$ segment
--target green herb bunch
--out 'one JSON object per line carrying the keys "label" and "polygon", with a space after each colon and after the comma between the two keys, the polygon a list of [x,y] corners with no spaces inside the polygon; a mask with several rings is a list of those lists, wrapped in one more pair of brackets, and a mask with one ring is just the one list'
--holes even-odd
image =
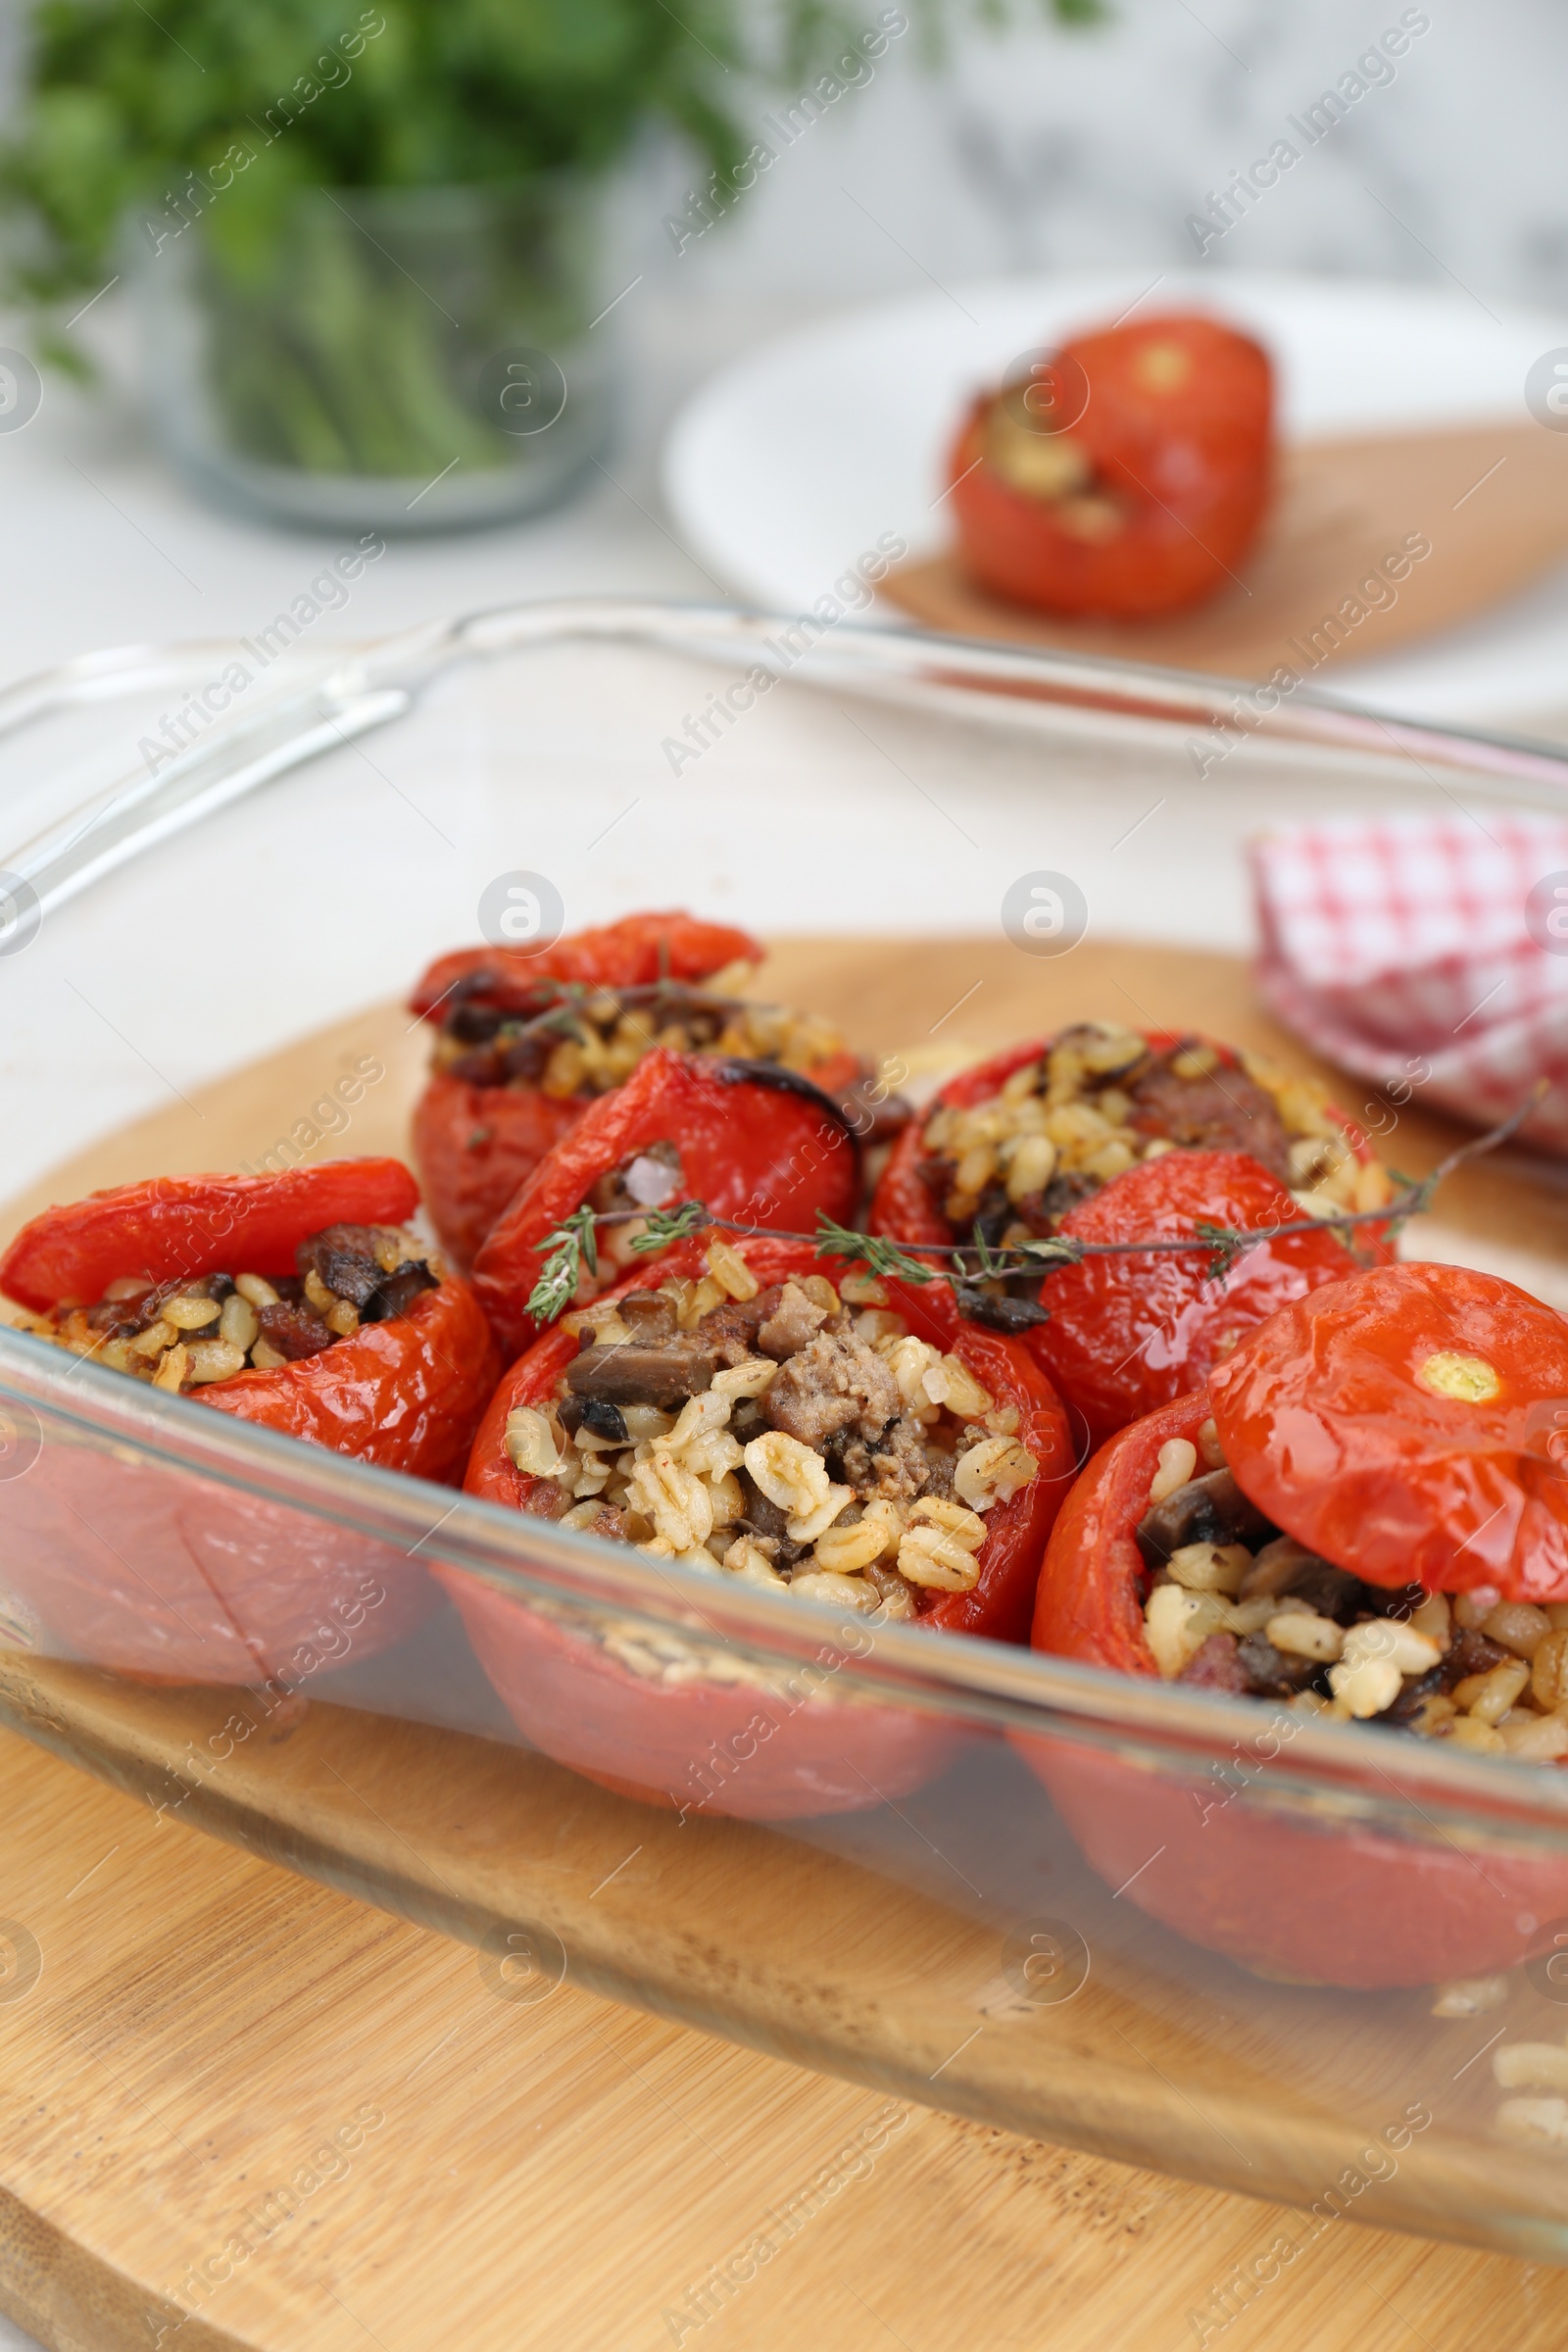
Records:
{"label": "green herb bunch", "polygon": [[[110,266],[118,227],[128,208],[160,205],[192,172],[212,172],[239,140],[261,150],[220,208],[226,244],[236,251],[270,224],[290,189],[416,187],[521,179],[564,167],[602,170],[623,155],[646,122],[681,132],[712,170],[727,171],[750,147],[749,101],[808,86],[870,17],[836,0],[780,0],[768,9],[741,0],[683,0],[678,13],[657,0],[383,0],[362,12],[362,0],[163,0],[151,11],[132,0],[32,0],[26,96],[20,131],[0,153],[0,192],[26,231],[13,257],[13,286],[42,300],[93,291]],[[309,103],[284,137],[259,143],[256,127],[363,20],[384,20],[320,102]],[[1093,16],[1095,0],[1039,0],[1064,22]],[[909,0],[929,35],[937,29],[944,0]],[[979,14],[1004,17],[1005,0],[980,0]]]}

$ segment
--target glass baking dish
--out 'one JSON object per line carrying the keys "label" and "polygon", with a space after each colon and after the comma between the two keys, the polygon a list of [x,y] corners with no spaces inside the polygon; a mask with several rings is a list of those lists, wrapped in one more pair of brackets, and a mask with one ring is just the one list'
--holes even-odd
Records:
{"label": "glass baking dish", "polygon": [[[564,1977],[796,2059],[1011,2128],[1301,2206],[1300,2244],[1341,2215],[1568,2261],[1568,2156],[1498,2136],[1498,2048],[1568,2045],[1568,1778],[1236,1700],[746,1590],[250,1428],[0,1329],[0,1717],[153,1804],[467,1939],[499,1998],[544,2000]],[[1083,1013],[1266,1032],[1247,986],[1249,835],[1302,813],[1494,805],[1562,812],[1568,762],[1546,750],[1373,718],[1299,692],[1265,711],[1218,682],[1115,663],[996,649],[865,623],[599,601],[497,611],[364,646],[207,644],[98,656],[0,696],[0,987],[11,1229],[45,1201],[132,1177],[402,1149],[425,1053],[403,999],[430,956],[479,936],[482,894],[519,874],[550,883],[573,927],[645,906],[691,905],[777,943],[759,985],[836,1015],[922,1083],[1014,1035]],[[1508,1152],[1457,1179],[1406,1241],[1568,1297],[1568,1210],[1555,1165]],[[1082,898],[1083,940],[1048,957],[1016,945],[1009,891],[1047,876]],[[1333,1984],[1336,1948],[1372,1918],[1403,1983]],[[1383,1102],[1417,1172],[1453,1138],[1439,1122]],[[1267,1974],[1226,1955],[1269,1922]]]}

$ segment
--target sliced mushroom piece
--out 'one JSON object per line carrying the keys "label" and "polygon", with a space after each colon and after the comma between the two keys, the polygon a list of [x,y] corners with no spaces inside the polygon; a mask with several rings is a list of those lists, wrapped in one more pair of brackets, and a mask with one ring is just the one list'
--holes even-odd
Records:
{"label": "sliced mushroom piece", "polygon": [[587,1429],[590,1434],[609,1443],[624,1446],[630,1443],[629,1433],[619,1405],[604,1396],[590,1395],[565,1398],[559,1410],[559,1417],[567,1434],[574,1436],[579,1429]]}
{"label": "sliced mushroom piece", "polygon": [[674,1300],[667,1295],[657,1291],[637,1291],[626,1294],[619,1301],[617,1310],[622,1321],[630,1327],[641,1342],[652,1343],[675,1337],[677,1322]]}
{"label": "sliced mushroom piece", "polygon": [[1277,1649],[1262,1632],[1243,1636],[1239,1643],[1239,1654],[1248,1677],[1248,1689],[1255,1694],[1284,1696],[1305,1688],[1322,1669],[1319,1663],[1310,1658]]}
{"label": "sliced mushroom piece", "polygon": [[658,1347],[637,1343],[590,1347],[567,1367],[566,1382],[572,1396],[604,1399],[616,1405],[649,1404],[670,1411],[710,1386],[719,1363],[717,1351],[687,1335]]}
{"label": "sliced mushroom piece", "polygon": [[1261,1511],[1243,1494],[1228,1468],[1207,1473],[1176,1490],[1147,1513],[1135,1533],[1145,1562],[1153,1567],[1161,1564],[1183,1545],[1198,1543],[1255,1544],[1277,1532]]}
{"label": "sliced mushroom piece", "polygon": [[387,1320],[406,1313],[416,1298],[425,1291],[438,1287],[436,1278],[423,1261],[406,1260],[391,1275],[383,1275],[366,1307],[362,1310],[362,1320],[368,1321]]}
{"label": "sliced mushroom piece", "polygon": [[960,1314],[982,1326],[1009,1334],[1016,1334],[1049,1321],[1049,1310],[1035,1301],[1022,1298],[997,1297],[976,1286],[959,1285],[956,1292]]}

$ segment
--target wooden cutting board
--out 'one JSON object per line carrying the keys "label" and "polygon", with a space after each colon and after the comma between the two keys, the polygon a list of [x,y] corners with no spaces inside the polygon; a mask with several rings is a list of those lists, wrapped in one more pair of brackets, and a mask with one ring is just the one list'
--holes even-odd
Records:
{"label": "wooden cutting board", "polygon": [[[1054,619],[989,595],[968,577],[956,550],[898,568],[882,584],[883,593],[924,625],[955,633],[1145,662],[1251,680],[1288,664],[1299,677],[1389,654],[1395,647],[1458,624],[1516,593],[1568,555],[1568,437],[1527,422],[1300,445],[1284,453],[1275,512],[1234,584],[1190,613],[1139,626]],[[1404,577],[1357,597],[1359,585],[1408,539],[1418,536],[1430,544],[1430,554],[1410,564]],[[1337,615],[1338,631],[1324,633],[1322,623]]]}
{"label": "wooden cutting board", "polygon": [[[1205,2340],[1230,2352],[1362,2352],[1558,2351],[1568,2332],[1568,2274],[1341,2224],[1313,2230],[1301,2215],[1011,2135],[739,2049],[562,1984],[539,2001],[504,1998],[475,1952],[212,1840],[0,1733],[0,1805],[7,1821],[0,2009],[0,2308],[58,2352],[653,2352],[671,2343],[760,2352],[970,2351],[1168,2352]],[[1298,2249],[1277,2278],[1227,2305],[1227,2285],[1284,2239]]]}

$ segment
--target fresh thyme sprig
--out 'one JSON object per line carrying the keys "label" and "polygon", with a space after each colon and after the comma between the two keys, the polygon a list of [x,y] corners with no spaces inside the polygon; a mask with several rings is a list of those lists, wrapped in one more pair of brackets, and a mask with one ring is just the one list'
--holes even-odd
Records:
{"label": "fresh thyme sprig", "polygon": [[543,1246],[549,1252],[529,1298],[528,1312],[541,1324],[553,1323],[570,1303],[576,1294],[584,1269],[592,1276],[599,1272],[595,1228],[606,1219],[585,1204],[565,1218],[545,1237]]}
{"label": "fresh thyme sprig", "polygon": [[1405,1179],[1390,1201],[1376,1208],[1295,1218],[1256,1228],[1234,1228],[1199,1218],[1192,1235],[1095,1244],[1066,1236],[1033,1238],[1014,1245],[992,1245],[977,1224],[971,1241],[960,1244],[900,1243],[846,1227],[820,1212],[814,1233],[785,1231],[715,1215],[701,1201],[689,1200],[669,1209],[594,1212],[584,1205],[555,1228],[540,1246],[549,1251],[529,1300],[529,1311],[541,1324],[554,1321],[573,1299],[584,1268],[597,1274],[594,1229],[641,1218],[645,1227],[629,1245],[637,1252],[652,1252],[708,1227],[739,1235],[807,1244],[823,1256],[858,1264],[869,1275],[924,1286],[945,1278],[956,1291],[979,1281],[1053,1270],[1097,1256],[1210,1253],[1204,1280],[1223,1281],[1244,1254],[1274,1240],[1316,1231],[1337,1232],[1350,1255],[1358,1255],[1354,1237],[1359,1227],[1377,1225],[1392,1238],[1409,1218],[1425,1213],[1441,1186],[1459,1166],[1509,1140],[1548,1091],[1543,1080],[1510,1118],[1446,1155],[1423,1179]]}

